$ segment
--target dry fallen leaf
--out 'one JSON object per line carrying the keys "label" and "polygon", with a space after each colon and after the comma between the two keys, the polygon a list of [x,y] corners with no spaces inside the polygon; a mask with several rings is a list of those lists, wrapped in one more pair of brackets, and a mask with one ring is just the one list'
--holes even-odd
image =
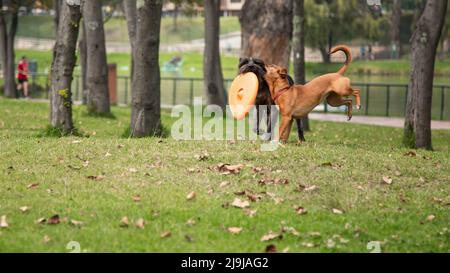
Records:
{"label": "dry fallen leaf", "polygon": [[6,215],[4,215],[0,217],[0,228],[8,228],[9,226],[8,222],[7,221]]}
{"label": "dry fallen leaf", "polygon": [[224,188],[230,185],[230,182],[226,181],[222,182],[219,186],[220,188]]}
{"label": "dry fallen leaf", "polygon": [[295,228],[291,227],[287,227],[285,226],[283,227],[282,227],[281,231],[282,233],[286,233],[291,234],[295,236],[300,236],[300,232],[298,232]]}
{"label": "dry fallen leaf", "polygon": [[268,253],[277,253],[277,250],[275,245],[268,245],[266,248],[265,252]]}
{"label": "dry fallen leaf", "polygon": [[88,178],[88,179],[96,181],[102,181],[105,177],[102,175],[94,176],[96,175],[91,175],[86,177]]}
{"label": "dry fallen leaf", "polygon": [[129,171],[131,173],[136,173],[139,171],[135,168],[129,168],[128,172]]}
{"label": "dry fallen leaf", "polygon": [[190,192],[186,197],[187,200],[190,201],[195,199],[196,197],[196,193],[194,192]]}
{"label": "dry fallen leaf", "polygon": [[195,158],[199,161],[204,161],[208,160],[210,156],[209,155],[207,152],[202,153],[204,154],[195,155]]}
{"label": "dry fallen leaf", "polygon": [[236,198],[231,205],[234,207],[243,209],[246,208],[250,207],[250,205],[248,201],[243,201],[239,198]]}
{"label": "dry fallen leaf", "polygon": [[245,166],[241,164],[237,165],[232,165],[226,164],[220,163],[222,164],[218,164],[216,167],[212,168],[224,175],[235,174],[239,174],[244,167]]}
{"label": "dry fallen leaf", "polygon": [[164,232],[159,236],[162,238],[167,238],[171,237],[172,233],[170,231],[166,231]]}
{"label": "dry fallen leaf", "polygon": [[135,226],[140,229],[145,229],[146,221],[142,218],[138,219],[135,223]]}
{"label": "dry fallen leaf", "polygon": [[237,227],[230,227],[227,229],[229,233],[236,234],[240,234],[242,232],[243,228]]}
{"label": "dry fallen leaf", "polygon": [[186,223],[186,225],[191,226],[192,228],[192,226],[196,225],[196,221],[193,219],[189,219]]}
{"label": "dry fallen leaf", "polygon": [[83,224],[83,222],[75,220],[71,219],[73,220],[70,220],[70,224],[76,227],[81,227]]}
{"label": "dry fallen leaf", "polygon": [[22,211],[24,213],[28,212],[30,209],[31,208],[27,206],[23,206],[19,208],[21,212]]}
{"label": "dry fallen leaf", "polygon": [[45,218],[40,218],[36,220],[35,223],[38,224],[42,224],[46,223],[47,219]]}
{"label": "dry fallen leaf", "polygon": [[416,157],[417,155],[417,153],[413,151],[411,151],[403,155],[405,156],[412,157]]}
{"label": "dry fallen leaf", "polygon": [[55,225],[59,224],[61,220],[60,219],[59,215],[55,215],[51,217],[47,220],[47,224],[50,225]]}
{"label": "dry fallen leaf", "polygon": [[133,196],[132,199],[134,202],[140,202],[141,200],[141,196],[139,195],[135,195],[137,196]]}
{"label": "dry fallen leaf", "polygon": [[436,216],[434,215],[430,215],[427,217],[427,221],[431,222],[435,220]]}
{"label": "dry fallen leaf", "polygon": [[120,222],[120,227],[129,227],[129,221],[128,216],[127,218],[126,216],[122,218]]}
{"label": "dry fallen leaf", "polygon": [[44,244],[46,244],[50,242],[51,240],[51,238],[47,235],[45,235],[43,239]]}
{"label": "dry fallen leaf", "polygon": [[264,235],[261,239],[262,242],[270,241],[278,238],[282,238],[283,237],[279,234],[275,233],[272,231],[271,230],[268,234]]}
{"label": "dry fallen leaf", "polygon": [[345,213],[341,210],[334,208],[333,207],[332,212],[335,214],[339,214],[340,215]]}
{"label": "dry fallen leaf", "polygon": [[384,176],[383,178],[383,182],[386,184],[391,185],[393,183],[393,179],[387,176]]}
{"label": "dry fallen leaf", "polygon": [[285,248],[284,248],[282,252],[285,253],[289,253],[290,249],[291,248],[287,247]]}
{"label": "dry fallen leaf", "polygon": [[31,183],[33,184],[29,184],[27,187],[27,189],[33,189],[38,187],[39,185],[39,183]]}
{"label": "dry fallen leaf", "polygon": [[255,216],[257,212],[257,210],[245,209],[244,211],[246,215],[250,217],[251,218]]}
{"label": "dry fallen leaf", "polygon": [[314,243],[304,242],[302,244],[303,247],[310,248],[314,248],[315,247]]}
{"label": "dry fallen leaf", "polygon": [[312,192],[318,190],[318,186],[314,185],[312,185],[307,187],[303,190],[306,192]]}
{"label": "dry fallen leaf", "polygon": [[300,207],[295,208],[296,213],[299,215],[306,215],[308,212],[306,208],[300,206]]}

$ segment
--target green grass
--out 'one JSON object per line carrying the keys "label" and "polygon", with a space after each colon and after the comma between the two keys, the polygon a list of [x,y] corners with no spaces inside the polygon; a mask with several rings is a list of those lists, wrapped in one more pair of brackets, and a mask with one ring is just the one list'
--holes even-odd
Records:
{"label": "green grass", "polygon": [[[161,43],[173,43],[184,42],[196,39],[202,39],[204,36],[204,18],[200,17],[190,17],[180,16],[178,19],[178,28],[175,32],[173,25],[173,18],[169,17],[163,17],[161,24]],[[18,36],[23,37],[50,39],[54,39],[55,35],[53,18],[49,16],[24,16],[19,18],[19,23]],[[127,25],[124,18],[111,18],[105,25],[105,34],[107,42],[129,42],[128,38]],[[221,17],[221,34],[226,34],[232,32],[240,31],[240,25],[237,17]]]}
{"label": "green grass", "polygon": [[[128,139],[120,137],[129,124],[129,110],[124,108],[112,108],[116,119],[104,119],[86,116],[84,107],[74,107],[74,117],[77,127],[90,138],[37,138],[37,134],[46,128],[48,120],[48,104],[0,99],[0,216],[5,215],[10,228],[0,229],[0,252],[66,252],[67,242],[78,241],[85,252],[261,252],[271,243],[280,251],[288,247],[290,252],[367,252],[367,242],[380,241],[383,252],[450,252],[449,212],[450,180],[450,131],[433,131],[434,152],[420,151],[413,157],[404,155],[411,151],[401,147],[402,130],[380,127],[314,122],[306,144],[297,145],[293,142],[273,152],[260,152],[260,142],[176,141],[171,138]],[[250,204],[252,210],[258,210],[253,219],[245,215],[243,210],[227,206],[237,197],[247,199],[234,194],[245,190],[261,193],[262,200]],[[237,175],[222,175],[212,169],[220,163],[245,164],[244,169]],[[300,235],[284,234],[283,238],[268,242],[261,242],[261,237],[270,231],[279,232],[283,226],[296,228]],[[132,221],[142,218],[148,223],[142,231],[132,224],[127,228],[120,228],[120,221],[125,215]],[[40,217],[48,218],[57,213],[63,221],[57,225],[35,224]],[[289,179],[288,185],[259,185],[260,179]],[[309,186],[316,185],[318,190],[311,192],[296,192],[299,184]],[[168,114],[163,113],[163,123],[168,129],[174,121]],[[298,216],[294,210],[294,206],[304,206],[309,214]],[[233,235],[225,230],[229,227],[243,227],[241,234]],[[268,192],[285,201],[279,204],[262,192]],[[186,201],[187,194],[193,191],[198,195],[194,201]],[[393,177],[392,185],[382,184],[383,176]],[[70,220],[83,221],[81,228],[68,224]],[[200,162],[195,156],[206,152],[210,156]],[[253,173],[252,167],[268,168],[265,172]],[[167,239],[160,236],[164,231],[170,231],[173,235]],[[333,208],[345,211],[342,215],[331,213]],[[191,227],[185,224],[191,218],[197,223]],[[18,209],[24,205],[31,208],[24,213]],[[221,188],[220,184],[225,181],[230,182],[229,186]],[[133,197],[139,195],[141,202],[134,202]],[[100,175],[104,177],[98,181],[90,179]],[[433,221],[426,221],[431,214],[436,216]],[[44,243],[45,235],[51,240]],[[37,187],[26,188],[34,183]]]}

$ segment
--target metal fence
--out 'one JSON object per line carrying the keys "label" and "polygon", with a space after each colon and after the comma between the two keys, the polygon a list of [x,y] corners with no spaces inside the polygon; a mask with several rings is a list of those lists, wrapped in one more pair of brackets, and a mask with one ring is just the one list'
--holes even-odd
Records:
{"label": "metal fence", "polygon": [[[403,117],[405,113],[408,91],[408,84],[380,83],[365,83],[355,82],[351,85],[361,90],[362,105],[363,109],[354,113],[357,115],[380,116],[393,117]],[[183,78],[161,77],[161,104],[164,106],[170,106],[182,104],[187,105],[192,105],[195,97],[203,97],[203,78]],[[450,85],[435,84],[433,88],[432,117],[435,120],[450,120]],[[32,76],[30,81],[31,91],[34,97],[49,98],[49,88],[48,75],[44,74],[37,74]],[[117,96],[119,104],[128,105],[131,101],[131,84],[130,77],[124,76],[118,76],[117,81]],[[83,97],[81,78],[79,75],[75,75],[72,85],[73,101],[81,101]],[[331,112],[336,112],[343,111],[346,109],[329,107],[325,104],[317,109],[318,111]],[[225,79],[224,86],[228,89],[233,79]]]}

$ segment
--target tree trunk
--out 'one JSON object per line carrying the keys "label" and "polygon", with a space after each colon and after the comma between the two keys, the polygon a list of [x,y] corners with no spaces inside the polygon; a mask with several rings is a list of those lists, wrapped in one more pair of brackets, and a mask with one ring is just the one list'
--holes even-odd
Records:
{"label": "tree trunk", "polygon": [[[294,0],[293,6],[294,4],[293,31],[293,38],[292,43],[294,55],[294,76],[296,84],[305,84],[306,80],[305,71],[305,19],[304,0]],[[306,118],[302,118],[302,126],[305,131],[309,131],[310,129],[309,121],[308,117],[304,117]]]}
{"label": "tree trunk", "polygon": [[7,44],[6,46],[7,36],[7,26],[6,21],[4,17],[3,5],[3,1],[1,0],[0,1],[0,59],[3,72],[3,78],[5,82],[7,78],[6,76],[7,74],[7,56],[6,52]]}
{"label": "tree trunk", "polygon": [[402,5],[402,1],[400,0],[393,0],[393,5],[391,21],[391,38],[392,44],[396,46],[397,51],[397,55],[395,56],[398,60],[401,56],[401,41],[400,37],[401,29]]}
{"label": "tree trunk", "polygon": [[132,88],[132,103],[131,134],[132,137],[145,137],[161,133],[160,98],[160,79],[159,56],[160,31],[162,8],[162,1],[157,0],[138,1],[137,12],[137,20],[139,23],[136,28],[136,40],[135,49],[134,72]]}
{"label": "tree trunk", "polygon": [[62,4],[58,33],[54,49],[51,76],[51,88],[52,92],[50,106],[50,120],[51,126],[60,130],[63,135],[72,134],[74,130],[72,118],[72,98],[71,85],[73,78],[73,72],[76,62],[76,48],[82,7],[76,1],[66,0]]}
{"label": "tree trunk", "polygon": [[53,0],[53,4],[55,13],[54,21],[55,29],[56,36],[58,34],[58,30],[60,17],[61,7],[61,0]]}
{"label": "tree trunk", "polygon": [[136,22],[137,17],[136,0],[124,0],[123,3],[123,8],[127,23],[129,39],[132,51],[131,55],[130,78],[133,79],[134,69],[134,51],[136,39],[136,28],[137,20]]}
{"label": "tree trunk", "polygon": [[82,32],[81,30],[81,37],[79,40],[79,46],[78,44],[79,49],[80,61],[81,73],[81,77],[82,99],[82,104],[87,104],[87,94],[88,90],[87,85],[87,52],[86,35],[86,31],[84,21],[82,25],[81,23]]}
{"label": "tree trunk", "polygon": [[323,63],[327,63],[327,64],[331,63],[331,57],[329,53],[329,49],[328,49],[324,46],[320,45],[322,46],[319,46],[319,50],[322,56],[322,59]]}
{"label": "tree trunk", "polygon": [[179,4],[175,4],[173,19],[173,31],[176,32],[178,31],[178,15],[180,6]]}
{"label": "tree trunk", "polygon": [[86,34],[87,62],[87,73],[86,77],[87,81],[87,107],[89,113],[104,114],[110,113],[110,106],[108,84],[108,70],[105,41],[105,36],[102,13],[102,1],[96,0],[98,1],[86,1],[84,5],[83,12],[84,30]]}
{"label": "tree trunk", "polygon": [[18,94],[16,87],[15,66],[15,55],[14,42],[17,31],[18,25],[18,7],[10,7],[11,11],[11,20],[9,28],[6,32],[6,36],[5,45],[6,46],[4,68],[3,66],[4,72],[4,96],[11,98],[17,98]]}
{"label": "tree trunk", "polygon": [[293,28],[292,25],[292,0],[275,0],[273,1],[251,1],[246,1],[241,11],[240,20],[242,32],[242,50],[241,55],[244,57],[253,57],[263,59],[266,63],[279,65],[288,68],[291,50],[291,41]]}
{"label": "tree trunk", "polygon": [[224,110],[226,106],[225,89],[223,83],[223,77],[221,65],[219,40],[220,30],[220,0],[207,0],[204,2],[205,12],[205,40],[204,63],[204,87],[208,105],[218,105]]}
{"label": "tree trunk", "polygon": [[405,144],[411,147],[416,148],[432,149],[431,130],[431,113],[434,71],[436,52],[445,18],[447,8],[448,0],[436,1],[432,0],[428,0],[423,13],[417,23],[415,32],[413,34],[411,40],[412,47],[411,52],[411,74],[406,113],[404,139]]}

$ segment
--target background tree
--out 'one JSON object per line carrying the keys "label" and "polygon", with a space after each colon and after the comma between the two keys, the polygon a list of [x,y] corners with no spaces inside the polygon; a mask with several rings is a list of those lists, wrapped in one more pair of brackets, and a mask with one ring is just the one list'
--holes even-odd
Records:
{"label": "background tree", "polygon": [[131,49],[131,64],[130,75],[131,79],[133,79],[134,63],[134,53],[136,40],[137,16],[136,0],[123,0],[122,5],[122,6],[125,16],[127,23],[128,33]]}
{"label": "background tree", "polygon": [[223,83],[223,77],[221,65],[219,40],[220,30],[220,0],[205,0],[204,4],[205,10],[205,40],[204,63],[204,87],[208,105],[217,105],[225,109],[226,104],[225,91]]}
{"label": "background tree", "polygon": [[396,47],[397,51],[397,56],[393,56],[397,58],[397,59],[401,57],[402,50],[401,49],[401,41],[400,37],[401,29],[402,7],[402,1],[400,0],[393,0],[393,4],[391,18],[391,37],[392,45]]}
{"label": "background tree", "polygon": [[434,72],[436,53],[446,15],[448,0],[427,0],[425,8],[417,23],[416,28],[411,39],[412,48],[411,53],[411,77],[409,87],[406,115],[404,137],[405,144],[411,147],[417,148],[432,149],[431,130],[431,113],[433,86]]}
{"label": "background tree", "polygon": [[64,135],[70,134],[74,133],[74,127],[72,117],[72,98],[71,85],[73,78],[73,72],[76,62],[76,48],[81,16],[81,7],[84,1],[81,1],[81,6],[77,4],[77,1],[70,0],[66,0],[62,2],[61,13],[57,38],[54,48],[51,75],[51,90],[50,113],[50,122],[52,127],[58,129]]}
{"label": "background tree", "polygon": [[136,35],[135,52],[134,71],[132,87],[132,102],[131,137],[143,137],[161,133],[160,93],[160,79],[159,56],[160,31],[162,8],[162,1],[158,0],[146,0],[137,2],[137,16]]}
{"label": "background tree", "polygon": [[[292,43],[294,59],[294,79],[297,84],[305,84],[306,80],[305,71],[305,19],[304,0],[294,0],[293,27],[293,36]],[[308,117],[302,118],[302,125],[304,130],[308,131],[310,130],[309,121]]]}
{"label": "background tree", "polygon": [[58,32],[58,28],[60,17],[60,12],[61,8],[62,0],[53,0],[53,8],[55,13],[54,20],[55,30],[56,36]]}
{"label": "background tree", "polygon": [[104,26],[102,12],[102,1],[98,0],[96,1],[86,1],[83,10],[83,24],[84,22],[83,33],[85,34],[86,52],[86,63],[87,67],[86,74],[87,100],[87,108],[89,113],[104,114],[110,113],[110,106],[108,84],[108,69],[106,51]]}
{"label": "background tree", "polygon": [[[15,72],[15,52],[14,45],[15,37],[17,32],[18,24],[18,17],[19,1],[9,1],[9,5],[4,5],[5,1],[1,0],[0,5],[0,57],[2,61],[4,84],[4,96],[12,98],[16,98],[18,95],[16,87]],[[7,8],[7,12],[4,11],[4,8]],[[9,17],[9,24],[7,18],[7,17]]]}
{"label": "background tree", "polygon": [[241,55],[245,57],[255,57],[263,59],[267,63],[280,65],[285,67],[289,67],[289,60],[291,51],[292,25],[292,0],[278,1],[246,1],[242,8],[240,19],[242,34],[242,51]]}

